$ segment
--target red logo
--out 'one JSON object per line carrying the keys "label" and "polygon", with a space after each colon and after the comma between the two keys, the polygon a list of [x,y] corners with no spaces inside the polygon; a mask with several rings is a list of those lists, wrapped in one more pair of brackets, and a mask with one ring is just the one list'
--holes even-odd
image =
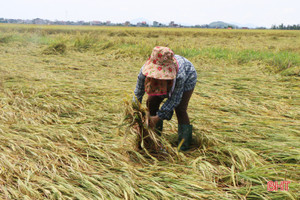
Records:
{"label": "red logo", "polygon": [[267,190],[270,191],[278,191],[278,189],[279,187],[281,191],[288,191],[289,187],[288,189],[288,184],[292,182],[288,181],[281,181],[279,185],[277,181],[273,182],[274,181],[268,181],[267,186]]}

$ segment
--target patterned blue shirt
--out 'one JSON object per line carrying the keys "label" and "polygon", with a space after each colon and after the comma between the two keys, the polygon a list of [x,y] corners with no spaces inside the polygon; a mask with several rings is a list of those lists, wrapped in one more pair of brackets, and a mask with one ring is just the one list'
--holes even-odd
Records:
{"label": "patterned blue shirt", "polygon": [[[195,86],[197,81],[197,73],[194,66],[193,65],[190,61],[183,57],[178,55],[174,55],[177,60],[179,65],[179,69],[176,78],[175,88],[170,97],[166,95],[163,96],[163,98],[168,98],[166,102],[163,104],[161,108],[157,113],[160,119],[164,119],[169,120],[172,118],[174,109],[178,106],[181,100],[183,93],[183,92],[192,90]],[[145,80],[145,75],[143,75],[142,70],[144,66],[143,66],[140,71],[138,77],[136,87],[134,91],[134,93],[139,102],[141,102],[145,92],[144,84]],[[135,102],[135,96],[133,99],[134,99]]]}

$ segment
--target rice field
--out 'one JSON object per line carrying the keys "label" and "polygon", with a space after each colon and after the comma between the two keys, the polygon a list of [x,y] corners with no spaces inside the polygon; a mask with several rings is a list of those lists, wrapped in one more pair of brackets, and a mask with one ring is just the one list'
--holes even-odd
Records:
{"label": "rice field", "polygon": [[[279,199],[299,199],[300,193],[300,36],[300,31],[256,30],[229,30],[107,27],[45,26],[0,24],[0,199],[137,199]],[[193,127],[193,148],[187,152],[177,152],[177,120],[175,114],[172,120],[165,122],[162,139],[171,154],[159,157],[136,147],[136,136],[125,119],[139,71],[154,47],[159,45],[170,47],[174,52],[189,59],[197,69],[198,81],[190,102],[188,111]],[[288,190],[268,191],[268,181],[289,181]],[[141,106],[145,107],[146,94]]]}

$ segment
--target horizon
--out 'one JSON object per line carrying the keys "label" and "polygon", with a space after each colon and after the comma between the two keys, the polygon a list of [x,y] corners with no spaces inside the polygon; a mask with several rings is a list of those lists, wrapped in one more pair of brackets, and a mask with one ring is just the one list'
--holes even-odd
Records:
{"label": "horizon", "polygon": [[[111,21],[110,20],[106,21],[100,21],[96,20],[88,21],[81,20],[73,21],[67,20],[69,21],[61,20],[52,20],[39,18],[27,19],[22,19],[4,18],[0,16],[0,23],[17,24],[27,24],[48,25],[55,25],[56,22],[59,22],[60,25],[63,25],[63,24],[60,23],[68,23],[64,25],[66,25],[87,25],[86,23],[92,23],[88,25],[90,25],[97,26],[117,26],[121,24],[123,26],[129,26],[125,23],[129,22],[129,25],[136,26],[140,26],[138,25],[145,22],[147,26],[152,27],[154,22],[158,21],[153,21],[146,19],[142,18],[130,20],[131,21],[120,22],[111,23]],[[209,26],[213,24],[218,23],[222,24],[220,27],[223,27],[223,24],[226,25],[231,26],[237,28],[248,28],[252,29],[261,28],[265,28],[269,29],[269,27],[257,26],[256,26],[252,24],[246,24],[230,23],[222,21],[214,21],[209,23],[201,24],[177,24],[176,22],[172,21],[171,22],[161,23],[163,22],[158,22],[158,23],[162,25],[162,27],[190,27],[205,26]],[[41,20],[44,22],[37,22],[33,22],[36,20]],[[2,22],[1,19],[7,20],[7,22]],[[300,24],[285,24],[288,25],[300,25]],[[17,22],[10,22],[10,20],[16,20]],[[173,26],[168,25],[173,22]],[[80,24],[71,24],[73,23],[78,23]],[[47,22],[51,23],[52,24],[47,24]],[[21,20],[23,22],[18,22]],[[276,25],[271,25],[274,26],[278,26]],[[205,27],[208,28],[212,28],[210,27]],[[81,22],[85,22],[83,23],[79,23]],[[100,22],[101,24],[98,23]]]}
{"label": "horizon", "polygon": [[[48,25],[81,25],[104,26],[134,26],[143,27],[143,22],[148,27],[168,27],[197,28],[227,28],[232,27],[230,28],[245,29],[280,29],[280,26],[287,27],[288,30],[300,30],[298,29],[289,29],[288,27],[296,26],[300,26],[300,24],[274,24],[270,27],[261,26],[257,26],[253,24],[241,24],[232,22],[232,23],[221,21],[214,21],[209,23],[201,24],[178,24],[174,21],[162,23],[163,22],[152,21],[144,18],[134,19],[129,21],[112,23],[110,20],[106,21],[100,21],[96,20],[88,21],[81,20],[73,21],[67,20],[69,21],[61,20],[52,20],[40,18],[26,19],[22,19],[4,18],[0,16],[0,23],[17,24],[25,24]],[[160,25],[158,26],[153,24],[156,22]],[[215,25],[218,24],[220,25]]]}
{"label": "horizon", "polygon": [[273,25],[281,25],[279,24],[289,25],[300,24],[300,12],[296,11],[300,9],[300,2],[293,0],[287,0],[284,2],[277,0],[273,1],[269,0],[261,1],[256,0],[248,1],[229,0],[225,2],[218,0],[204,0],[200,2],[195,0],[187,0],[183,3],[177,4],[171,3],[174,1],[167,0],[163,2],[154,0],[148,5],[136,0],[131,0],[124,2],[120,0],[113,0],[106,2],[91,0],[86,1],[82,0],[65,0],[61,1],[57,0],[46,0],[42,2],[35,0],[31,0],[24,2],[20,0],[13,0],[4,2],[0,8],[1,18],[12,19],[34,19],[39,18],[54,21],[56,20],[61,21],[110,21],[113,23],[123,23],[126,21],[133,21],[142,18],[149,22],[157,21],[163,24],[167,24],[171,21],[183,25],[199,25],[208,24],[212,22],[220,21],[239,26],[258,27],[265,27],[269,28]]}

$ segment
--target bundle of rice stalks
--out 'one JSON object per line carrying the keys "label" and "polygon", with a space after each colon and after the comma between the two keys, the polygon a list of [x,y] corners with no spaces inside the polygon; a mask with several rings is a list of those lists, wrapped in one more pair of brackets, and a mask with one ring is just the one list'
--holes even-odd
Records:
{"label": "bundle of rice stalks", "polygon": [[155,131],[149,127],[150,116],[146,107],[145,109],[137,100],[137,103],[128,101],[129,100],[124,100],[125,106],[125,116],[124,121],[126,126],[128,127],[126,133],[125,138],[130,134],[135,136],[135,150],[144,150],[147,155],[156,160],[156,158],[172,158],[172,156],[178,156],[176,149],[172,148],[171,144],[162,137],[157,135]]}

